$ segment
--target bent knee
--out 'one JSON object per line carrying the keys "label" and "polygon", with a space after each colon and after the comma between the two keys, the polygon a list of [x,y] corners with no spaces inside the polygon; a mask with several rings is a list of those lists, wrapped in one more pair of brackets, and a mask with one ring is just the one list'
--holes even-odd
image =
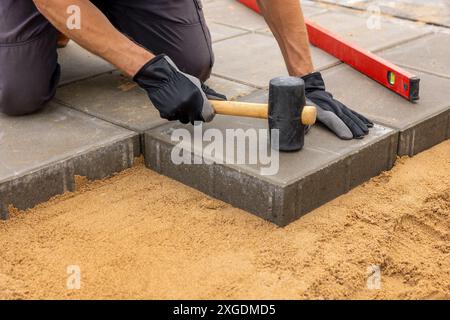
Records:
{"label": "bent knee", "polygon": [[0,48],[0,112],[12,116],[18,116],[32,113],[43,108],[46,103],[54,96],[59,79],[60,73],[60,68],[57,63],[56,42],[56,33],[52,27],[43,29],[42,33],[27,42],[12,45]]}
{"label": "bent knee", "polygon": [[47,74],[27,74],[26,72],[18,73],[24,76],[18,76],[16,75],[4,78],[0,84],[0,112],[10,116],[20,116],[30,114],[40,110],[54,97],[60,74],[60,68],[58,64],[54,71]]}
{"label": "bent knee", "polygon": [[209,79],[211,74],[214,61],[214,58],[211,51],[203,51],[201,52],[191,52],[182,56],[179,60],[181,60],[177,64],[182,71],[187,73],[198,78],[203,82]]}
{"label": "bent knee", "polygon": [[192,71],[194,76],[195,76],[203,82],[204,82],[209,79],[209,78],[211,74],[213,65],[213,61],[209,58],[209,54],[206,58],[196,60],[195,58],[190,61],[189,63],[192,67],[193,71]]}
{"label": "bent knee", "polygon": [[43,108],[48,100],[47,97],[48,93],[44,93],[32,90],[28,93],[26,89],[12,88],[0,88],[0,112],[9,116],[20,116],[29,114],[37,111]]}

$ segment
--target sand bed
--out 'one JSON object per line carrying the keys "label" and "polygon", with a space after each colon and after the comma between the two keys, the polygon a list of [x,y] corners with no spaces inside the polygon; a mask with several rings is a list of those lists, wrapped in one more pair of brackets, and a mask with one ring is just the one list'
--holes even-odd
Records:
{"label": "sand bed", "polygon": [[[250,298],[402,298],[450,298],[450,140],[411,159],[400,159],[393,170],[376,178],[282,229],[149,170],[140,164],[105,181],[86,183],[80,178],[79,191],[58,197],[27,212],[14,212],[11,220],[0,223],[0,298],[193,298]],[[78,265],[81,272],[81,290],[67,290],[68,265]],[[372,264],[381,268],[381,289],[367,289],[368,269]]]}

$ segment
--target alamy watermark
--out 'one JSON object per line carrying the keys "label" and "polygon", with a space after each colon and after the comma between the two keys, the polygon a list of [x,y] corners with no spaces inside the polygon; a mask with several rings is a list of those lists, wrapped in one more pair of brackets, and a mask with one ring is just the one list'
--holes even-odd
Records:
{"label": "alamy watermark", "polygon": [[375,5],[370,5],[367,9],[367,13],[369,16],[366,22],[366,25],[369,30],[381,30],[382,25],[381,27],[382,22],[381,17],[381,10],[379,6]]}
{"label": "alamy watermark", "polygon": [[66,25],[69,30],[80,30],[81,28],[81,9],[79,6],[75,5],[71,5],[67,7],[66,13],[69,14],[69,15],[66,21]]}
{"label": "alamy watermark", "polygon": [[367,268],[367,289],[372,290],[380,290],[381,288],[381,270],[380,266],[376,265],[372,265]]}
{"label": "alamy watermark", "polygon": [[81,270],[79,266],[77,265],[70,265],[66,267],[66,272],[68,275],[67,279],[66,284],[68,290],[80,290],[81,288]]}
{"label": "alamy watermark", "polygon": [[177,143],[171,153],[171,160],[175,165],[186,164],[223,164],[258,165],[259,169],[261,175],[268,176],[277,174],[279,170],[279,151],[277,151],[279,143],[279,130],[277,129],[226,129],[224,134],[220,129],[211,128],[203,130],[203,123],[196,123],[192,131],[185,128],[179,128],[174,130],[171,135],[171,140]]}

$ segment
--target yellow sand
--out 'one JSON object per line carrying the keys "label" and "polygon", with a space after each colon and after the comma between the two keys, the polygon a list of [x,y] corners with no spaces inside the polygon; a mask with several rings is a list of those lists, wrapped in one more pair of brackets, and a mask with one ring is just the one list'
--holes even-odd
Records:
{"label": "yellow sand", "polygon": [[[79,179],[80,190],[54,199],[26,212],[14,212],[11,220],[0,223],[0,298],[148,298],[152,299],[185,298],[246,298],[328,298],[401,298],[450,298],[450,140],[413,158],[400,159],[393,170],[378,177],[309,214],[285,228],[279,228],[252,215],[223,203],[147,169],[141,164],[108,180],[91,183]],[[367,285],[367,268],[372,265],[381,267],[381,290],[368,290]],[[68,265],[78,265],[81,271],[81,290],[67,290]]]}

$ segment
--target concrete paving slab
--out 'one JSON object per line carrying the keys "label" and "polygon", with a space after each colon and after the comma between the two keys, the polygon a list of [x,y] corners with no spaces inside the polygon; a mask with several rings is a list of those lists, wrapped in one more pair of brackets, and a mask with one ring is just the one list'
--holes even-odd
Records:
{"label": "concrete paving slab", "polygon": [[205,17],[208,22],[214,22],[233,27],[238,27],[250,30],[255,30],[263,28],[267,26],[263,18],[263,17],[249,9],[237,1],[233,0],[215,0],[215,1],[204,2],[203,9]]}
{"label": "concrete paving slab", "polygon": [[303,13],[305,17],[309,18],[313,16],[327,12],[328,7],[320,3],[316,3],[312,1],[308,1],[302,0],[300,2],[301,4]]}
{"label": "concrete paving slab", "polygon": [[389,50],[380,53],[381,56],[395,63],[421,71],[445,77],[450,78],[450,34],[444,33],[435,33]]}
{"label": "concrete paving slab", "polygon": [[341,10],[329,12],[311,17],[310,19],[319,25],[368,50],[375,51],[390,47],[397,44],[432,33],[430,29],[419,24],[394,18],[384,17],[371,18],[370,13],[350,10]]}
{"label": "concrete paving slab", "polygon": [[398,0],[394,1],[384,0],[376,0],[371,2],[371,6],[379,8],[382,13],[423,22],[450,27],[450,2],[446,0],[429,1],[419,0]]}
{"label": "concrete paving slab", "polygon": [[232,27],[213,22],[209,22],[208,27],[210,31],[212,40],[213,43],[240,35],[245,34],[251,32],[251,31],[246,30],[234,27]]}
{"label": "concrete paving slab", "polygon": [[74,175],[86,176],[90,179],[101,179],[127,168],[133,164],[134,157],[138,155],[139,145],[138,134],[116,126],[96,118],[88,116],[75,110],[52,103],[43,111],[29,116],[12,118],[0,114],[0,218],[7,218],[7,205],[12,205],[19,209],[27,209],[47,200],[53,196],[69,191],[73,191],[75,187]]}
{"label": "concrete paving slab", "polygon": [[[262,34],[248,34],[213,44],[213,48],[215,53],[216,61],[213,73],[222,77],[235,80],[247,84],[261,88],[268,87],[271,78],[287,74],[286,67],[280,50],[275,39],[271,36]],[[312,47],[313,60],[317,70],[321,70],[340,63],[337,59],[314,47]]]}
{"label": "concrete paving slab", "polygon": [[326,3],[334,5],[338,5],[350,8],[364,9],[368,7],[371,3],[374,0],[311,0],[314,2],[322,3]]}
{"label": "concrete paving slab", "polygon": [[356,71],[347,66],[341,65],[325,71],[323,75],[329,91],[338,99],[352,108],[379,123],[396,129],[400,131],[399,155],[414,155],[431,147],[445,140],[448,136],[448,115],[450,111],[450,79],[441,78],[433,75],[418,72],[414,72],[421,78],[421,87],[420,100],[416,103],[411,103],[403,98]]}
{"label": "concrete paving slab", "polygon": [[[104,75],[78,82],[59,88],[56,97],[61,103],[96,117],[107,121],[136,132],[140,133],[168,122],[160,117],[159,113],[148,98],[147,94],[134,83],[119,72],[115,71]],[[237,97],[243,96],[255,90],[254,88],[216,77],[212,77],[206,82],[210,87],[226,95],[231,100]]]}
{"label": "concrete paving slab", "polygon": [[[346,192],[372,177],[392,167],[396,155],[398,135],[394,130],[377,125],[365,139],[356,141],[341,141],[322,127],[314,127],[306,138],[305,148],[301,152],[291,153],[281,153],[279,159],[279,170],[272,175],[263,175],[263,168],[276,167],[276,155],[270,164],[264,163],[261,153],[256,162],[250,162],[250,155],[255,155],[263,149],[249,151],[249,142],[241,149],[237,145],[231,146],[230,150],[245,150],[246,164],[223,163],[223,159],[230,155],[228,151],[219,152],[207,159],[216,163],[193,164],[189,163],[174,164],[172,152],[179,155],[179,149],[173,147],[179,142],[171,139],[176,129],[185,129],[188,136],[194,136],[193,127],[179,124],[168,124],[146,132],[145,138],[146,148],[146,165],[150,168],[195,188],[209,195],[222,200],[282,226],[289,224],[308,212]],[[261,120],[218,116],[211,124],[203,125],[203,129],[216,129],[215,133],[223,136],[231,129],[267,129],[267,121]],[[204,147],[211,143],[194,140],[193,144],[190,139],[185,145],[188,149],[187,154],[200,161]],[[259,136],[257,142],[250,144],[254,147],[260,144],[267,145],[267,138]],[[223,150],[226,150],[231,139],[227,139]]]}
{"label": "concrete paving slab", "polygon": [[115,124],[128,129],[141,133],[146,130],[162,124],[167,121],[160,118],[159,113],[151,103],[146,93],[142,90],[133,82],[123,76],[117,71],[74,83],[58,89],[56,97],[62,104],[66,105],[88,114]]}
{"label": "concrete paving slab", "polygon": [[450,113],[449,111],[447,122],[448,126],[447,124],[447,139],[450,139]]}
{"label": "concrete paving slab", "polygon": [[[217,0],[213,1],[204,2],[204,12],[206,20],[210,23],[216,23],[237,28],[242,28],[250,31],[263,30],[268,29],[263,17],[235,0]],[[309,1],[302,0],[302,6],[303,12],[306,17],[310,17],[314,15],[326,12],[326,10],[322,5]],[[214,26],[210,25],[210,28],[214,29]]]}
{"label": "concrete paving slab", "polygon": [[219,76],[211,76],[206,82],[207,85],[212,88],[218,92],[226,95],[229,100],[237,100],[257,90],[255,87],[250,86],[218,77]]}
{"label": "concrete paving slab", "polygon": [[104,60],[92,54],[79,46],[74,41],[70,41],[67,47],[58,50],[58,59],[62,69],[60,85],[62,85],[104,73],[115,69],[116,68]]}
{"label": "concrete paving slab", "polygon": [[406,19],[424,22],[444,26],[450,26],[450,3],[446,0],[431,1],[417,0],[398,0],[394,1],[390,0],[312,0],[316,2],[328,3],[356,9],[372,11],[375,15],[379,13],[400,17]]}

